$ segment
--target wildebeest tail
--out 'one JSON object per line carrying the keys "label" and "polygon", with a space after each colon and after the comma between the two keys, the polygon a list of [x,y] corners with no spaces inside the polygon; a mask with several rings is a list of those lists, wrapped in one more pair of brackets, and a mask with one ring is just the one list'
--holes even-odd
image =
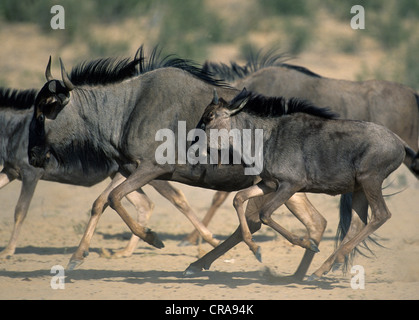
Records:
{"label": "wildebeest tail", "polygon": [[[346,194],[342,194],[340,200],[340,208],[339,212],[340,214],[340,218],[336,235],[336,239],[335,248],[336,249],[345,237],[349,230],[352,218],[352,200],[353,193],[348,193]],[[365,250],[374,256],[373,251],[369,248],[368,244],[372,242],[373,243],[379,246],[381,246],[377,241],[370,236],[352,251],[345,259],[343,267],[343,272],[346,273],[352,264],[354,258],[357,252],[358,253],[366,257],[369,257],[365,252]]]}

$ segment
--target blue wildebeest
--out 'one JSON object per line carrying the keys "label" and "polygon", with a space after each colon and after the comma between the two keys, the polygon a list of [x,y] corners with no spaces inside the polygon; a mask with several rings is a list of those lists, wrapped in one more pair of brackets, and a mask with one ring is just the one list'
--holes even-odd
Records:
{"label": "blue wildebeest", "polygon": [[[21,192],[15,210],[13,231],[7,246],[0,254],[1,258],[9,257],[14,254],[19,233],[23,222],[26,216],[37,184],[39,180],[51,181],[83,186],[91,186],[118,172],[116,164],[108,161],[95,162],[95,170],[91,170],[88,158],[67,163],[66,167],[58,166],[55,159],[51,159],[47,167],[43,169],[34,167],[29,164],[27,154],[29,124],[33,115],[33,107],[37,90],[21,90],[0,88],[0,162],[3,166],[0,176],[0,189],[17,178],[22,181]],[[145,217],[149,214],[151,202],[146,198],[145,194],[139,194],[133,193],[127,197],[135,206],[140,215]]]}
{"label": "blue wildebeest", "polygon": [[203,69],[221,78],[226,78],[232,86],[249,90],[267,96],[280,96],[287,99],[298,98],[307,100],[320,107],[327,107],[344,119],[359,120],[373,122],[385,126],[404,140],[416,154],[406,154],[404,163],[418,179],[419,157],[418,149],[419,145],[419,95],[411,88],[394,82],[377,80],[359,81],[349,81],[324,77],[302,66],[285,63],[289,56],[279,53],[274,49],[264,52],[260,51],[256,53],[251,51],[248,56],[246,65],[241,66],[234,62],[228,64],[205,62]]}
{"label": "blue wildebeest", "polygon": [[[244,202],[251,198],[273,193],[272,199],[261,208],[259,220],[282,234],[283,228],[271,218],[272,213],[296,192],[324,193],[334,195],[353,192],[352,208],[365,226],[359,228],[359,224],[354,220],[340,245],[336,250],[314,274],[311,278],[318,278],[329,271],[335,263],[341,264],[355,247],[381,226],[391,215],[384,201],[381,188],[384,179],[401,165],[407,153],[413,153],[409,146],[387,128],[370,122],[347,120],[337,120],[335,115],[327,109],[317,107],[306,101],[293,98],[288,100],[281,97],[273,97],[269,98],[244,90],[229,102],[221,98],[214,101],[206,108],[201,120],[204,125],[208,139],[208,145],[219,149],[224,148],[235,151],[237,147],[231,138],[223,147],[218,141],[210,142],[211,130],[250,130],[263,129],[263,167],[260,174],[261,182],[238,192],[233,202],[238,215],[244,240],[256,257],[260,260],[260,248],[253,242],[243,207]],[[367,224],[368,204],[371,208],[371,219]],[[352,214],[350,209],[346,214]]]}
{"label": "blue wildebeest", "polygon": [[[233,86],[237,88],[245,87],[250,91],[259,93],[268,96],[282,96],[288,99],[295,97],[308,100],[320,107],[328,107],[344,119],[348,119],[368,121],[383,125],[395,133],[408,143],[411,149],[418,151],[419,122],[419,95],[412,89],[396,83],[375,80],[358,82],[326,78],[304,67],[287,63],[290,57],[273,49],[266,52],[251,52],[247,57],[247,62],[244,66],[233,62],[229,64],[208,62],[203,65],[204,70],[210,72],[219,78],[226,79]],[[419,170],[419,153],[409,152],[406,156],[404,163],[417,178]],[[218,208],[229,194],[220,192],[216,195]],[[341,205],[351,201],[351,192],[341,196]],[[210,210],[204,219],[209,222],[215,214],[215,210]],[[204,262],[206,256],[201,263],[208,266],[208,262]],[[191,234],[188,239],[193,239]],[[308,251],[306,255],[312,255]]]}
{"label": "blue wildebeest", "polygon": [[[22,180],[22,189],[15,210],[14,226],[10,240],[6,247],[0,254],[1,258],[12,256],[15,251],[18,236],[23,222],[25,218],[38,181],[43,180],[83,186],[91,186],[100,182],[110,176],[115,178],[110,186],[120,183],[124,178],[117,173],[118,169],[117,163],[98,154],[81,153],[73,154],[68,158],[59,161],[52,156],[47,166],[42,169],[29,165],[27,153],[29,132],[29,124],[33,116],[33,107],[38,90],[19,90],[0,88],[0,163],[3,167],[0,176],[0,188],[17,179]],[[139,57],[132,59],[116,59],[112,58],[93,60],[74,67],[70,76],[73,83],[81,86],[119,81],[133,76],[142,71],[137,68],[144,58],[139,50]],[[181,191],[174,188],[168,183],[164,181],[154,181],[150,183],[157,191],[171,202],[190,219],[195,226],[202,228],[189,204]],[[127,199],[135,206],[141,223],[146,224],[154,205],[140,188],[138,191],[127,195]],[[139,237],[133,236],[125,249],[117,252],[115,256],[129,256],[135,248]],[[61,92],[62,84],[53,82],[50,89],[55,89],[58,98],[65,102],[66,96]],[[214,245],[218,244],[210,235],[209,231],[204,229],[199,231]],[[81,76],[81,70],[89,71],[90,77]],[[87,250],[82,249],[84,254]],[[89,234],[85,238],[93,235]]]}
{"label": "blue wildebeest", "polygon": [[[30,128],[28,153],[31,163],[36,166],[45,166],[49,155],[59,159],[65,159],[73,153],[84,152],[95,153],[117,162],[120,171],[128,178],[115,188],[107,191],[109,205],[117,212],[130,228],[132,232],[153,246],[160,247],[160,242],[156,236],[131,218],[121,203],[122,197],[155,179],[176,181],[187,184],[215,190],[234,191],[253,185],[255,177],[245,175],[242,166],[221,165],[217,170],[212,164],[202,163],[193,165],[189,163],[158,163],[154,153],[161,143],[155,137],[157,131],[164,128],[170,130],[177,135],[178,121],[185,121],[187,132],[194,129],[206,106],[201,102],[206,98],[211,99],[215,87],[226,97],[234,97],[239,91],[215,80],[201,69],[184,60],[176,58],[166,59],[164,64],[157,64],[158,68],[124,81],[105,85],[79,87],[74,85],[68,77],[62,64],[62,76],[66,99],[57,100],[57,90],[53,90],[61,81],[49,79],[37,95],[33,117]],[[295,242],[309,250],[317,250],[316,241],[323,233],[325,221],[304,195],[296,195],[285,204],[309,229],[309,236],[303,239],[297,238]],[[222,252],[241,241],[241,232],[238,228],[232,238],[216,248]],[[260,203],[253,201],[248,205],[248,210],[257,211]],[[104,209],[93,207],[92,216],[99,217]],[[297,269],[298,277],[304,276],[307,266]],[[185,147],[193,142],[183,137]],[[260,221],[255,221],[254,229],[260,228]],[[85,233],[92,233],[94,229],[88,227]],[[234,181],[229,178],[236,172]],[[317,225],[322,225],[321,231],[317,230]]]}

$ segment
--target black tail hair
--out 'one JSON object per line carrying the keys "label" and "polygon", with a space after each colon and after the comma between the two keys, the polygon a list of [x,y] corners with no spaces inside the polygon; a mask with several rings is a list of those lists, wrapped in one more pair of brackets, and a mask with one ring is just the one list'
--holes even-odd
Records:
{"label": "black tail hair", "polygon": [[[341,242],[342,242],[348,231],[351,223],[352,215],[352,200],[353,193],[348,193],[346,194],[342,194],[340,200],[340,211],[339,209],[340,219],[336,235],[336,239],[335,248],[337,248]],[[370,243],[383,247],[376,239],[370,236],[358,246],[346,257],[344,262],[343,269],[345,275],[348,271],[348,270],[352,265],[354,257],[357,253],[369,258],[370,256],[363,251],[367,250],[372,256],[376,256],[372,250],[369,246]],[[364,249],[366,250],[361,250],[361,248]]]}

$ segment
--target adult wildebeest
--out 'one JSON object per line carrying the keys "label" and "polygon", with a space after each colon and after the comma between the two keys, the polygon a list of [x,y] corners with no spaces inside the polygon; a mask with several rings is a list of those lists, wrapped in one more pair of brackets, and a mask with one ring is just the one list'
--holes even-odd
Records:
{"label": "adult wildebeest", "polygon": [[[58,160],[52,156],[47,166],[42,169],[29,165],[27,155],[29,131],[29,124],[33,116],[33,107],[37,90],[20,90],[0,88],[0,163],[4,166],[0,174],[0,188],[17,179],[22,180],[22,189],[15,210],[14,226],[10,240],[6,247],[0,254],[2,258],[12,256],[15,251],[18,235],[26,215],[37,184],[39,180],[44,180],[83,186],[91,186],[100,182],[110,176],[115,177],[112,186],[124,180],[121,175],[117,174],[118,168],[117,163],[98,154],[82,153],[73,153],[67,158]],[[139,70],[140,62],[144,59],[141,49],[134,59],[116,59],[112,58],[95,60],[84,63],[73,68],[70,77],[75,85],[105,84],[109,82],[121,81],[143,71]],[[164,181],[152,181],[151,185],[185,214],[200,231],[214,246],[218,243],[212,239],[211,233],[205,229],[201,229],[201,225],[189,205],[182,192],[174,188],[168,183]],[[127,195],[128,200],[135,206],[141,223],[146,224],[154,205],[140,188],[138,191]],[[125,249],[116,253],[117,257],[130,255],[135,248],[139,239],[134,235]],[[80,70],[89,70],[89,78],[81,76]],[[56,92],[60,92],[61,83],[54,83]],[[62,93],[58,93],[58,98],[63,101],[67,98]],[[88,248],[82,247],[79,251],[85,255]],[[93,235],[87,234],[84,239]],[[78,263],[82,261],[72,259]],[[75,267],[75,263],[70,267]]]}
{"label": "adult wildebeest", "polygon": [[[118,172],[116,164],[108,161],[95,162],[94,171],[90,166],[90,159],[86,158],[72,161],[65,166],[58,166],[56,160],[52,158],[46,168],[42,169],[29,165],[27,156],[29,124],[33,115],[33,107],[37,90],[21,90],[0,88],[0,163],[3,167],[0,176],[0,189],[17,178],[22,181],[21,192],[15,210],[13,231],[7,246],[0,254],[1,258],[12,256],[15,252],[17,240],[22,224],[26,216],[37,184],[39,180],[44,180],[84,186],[91,186]],[[128,196],[129,201],[135,206],[140,215],[146,217],[151,210],[151,203],[144,194],[134,193]],[[144,224],[148,220],[143,220]]]}
{"label": "adult wildebeest", "polygon": [[[206,106],[201,102],[206,98],[211,99],[215,87],[226,97],[234,97],[239,91],[215,80],[202,70],[181,59],[163,59],[166,63],[155,70],[140,75],[121,82],[98,86],[77,87],[71,82],[62,65],[63,93],[67,99],[57,99],[57,90],[53,90],[61,81],[49,79],[37,95],[34,113],[30,128],[28,153],[31,163],[37,166],[46,166],[49,153],[58,159],[64,159],[70,156],[73,151],[95,153],[117,162],[121,172],[128,178],[114,189],[109,191],[109,204],[125,221],[133,233],[152,245],[159,247],[158,239],[131,218],[121,204],[122,197],[155,179],[169,180],[216,190],[233,191],[253,185],[255,177],[244,175],[242,166],[221,165],[217,170],[212,164],[203,163],[196,165],[177,162],[173,164],[157,162],[155,153],[161,142],[156,141],[156,132],[160,129],[171,130],[184,146],[192,144],[186,136],[178,137],[178,121],[185,121],[186,132],[194,129]],[[316,244],[324,231],[325,221],[304,195],[296,195],[285,204],[305,225],[309,231],[309,239],[295,239],[309,250],[317,249]],[[306,259],[296,273],[299,277],[303,277],[308,267]],[[227,246],[240,242],[240,229],[233,238],[227,242]],[[91,216],[99,217],[103,209],[94,207]],[[249,206],[249,210],[257,210],[258,205],[256,201]],[[255,221],[255,228],[260,228],[260,221]],[[225,250],[225,245],[218,246],[219,250]],[[75,151],[76,147],[85,149]],[[234,173],[235,179],[229,179]],[[91,228],[85,232],[94,232]],[[322,226],[319,231],[317,225]]]}
{"label": "adult wildebeest", "polygon": [[[381,188],[384,179],[401,165],[407,152],[413,152],[406,143],[385,127],[369,122],[346,120],[335,120],[336,116],[327,109],[319,108],[306,101],[293,98],[288,100],[281,97],[269,98],[244,90],[229,102],[217,98],[207,107],[201,119],[208,137],[208,146],[215,146],[217,150],[226,149],[233,154],[238,152],[241,156],[242,144],[236,145],[234,139],[227,139],[224,146],[217,141],[211,141],[212,137],[211,130],[252,130],[263,129],[263,139],[260,151],[263,158],[263,166],[259,175],[262,181],[237,193],[233,202],[238,215],[244,240],[256,257],[260,259],[259,247],[253,242],[243,207],[244,202],[251,198],[272,193],[273,197],[260,211],[260,220],[282,234],[283,228],[271,218],[272,213],[296,192],[310,192],[334,195],[353,192],[352,207],[366,226],[356,231],[348,232],[342,243],[320,268],[314,273],[313,277],[320,277],[331,269],[334,263],[343,263],[346,257],[354,248],[382,225],[391,215],[384,201]],[[371,208],[371,218],[367,225],[368,204]],[[350,210],[346,214],[352,215]]]}

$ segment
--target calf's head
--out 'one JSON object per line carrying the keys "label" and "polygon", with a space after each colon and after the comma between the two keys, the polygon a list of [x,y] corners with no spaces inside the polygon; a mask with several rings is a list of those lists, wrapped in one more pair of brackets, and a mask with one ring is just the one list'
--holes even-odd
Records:
{"label": "calf's head", "polygon": [[53,78],[51,72],[51,57],[50,57],[45,74],[47,81],[37,95],[35,101],[35,105],[33,117],[30,124],[29,131],[29,138],[28,155],[30,164],[37,167],[45,167],[51,155],[51,151],[48,145],[48,133],[45,127],[46,121],[54,120],[69,101],[70,99],[70,92],[75,88],[68,77],[61,59],[60,60],[61,65],[62,81]]}
{"label": "calf's head", "polygon": [[212,102],[207,106],[197,127],[204,130],[208,131],[211,129],[222,129],[231,130],[231,120],[230,118],[240,112],[246,104],[249,99],[245,87],[240,94],[230,102],[226,102],[222,97],[219,98],[217,94],[216,89],[214,89],[214,94]]}

